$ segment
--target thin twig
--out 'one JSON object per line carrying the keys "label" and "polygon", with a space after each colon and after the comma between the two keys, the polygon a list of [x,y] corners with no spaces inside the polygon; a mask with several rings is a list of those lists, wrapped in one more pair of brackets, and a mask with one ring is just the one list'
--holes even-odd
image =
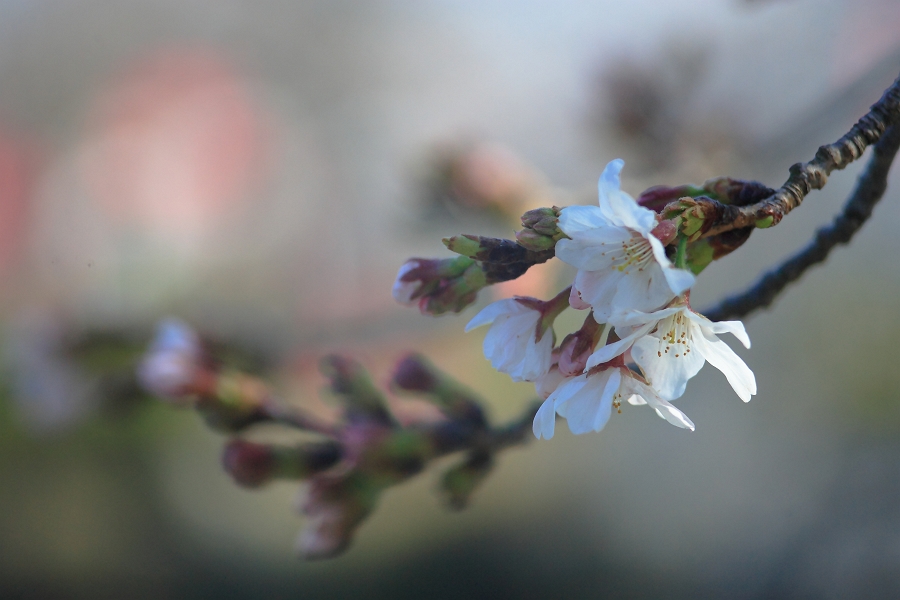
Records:
{"label": "thin twig", "polygon": [[900,144],[900,125],[894,125],[887,130],[873,148],[873,155],[842,211],[829,226],[820,228],[809,245],[777,267],[769,271],[755,284],[743,293],[727,298],[718,305],[704,313],[712,320],[720,320],[743,317],[756,310],[768,306],[791,283],[800,278],[807,269],[824,261],[836,245],[848,243],[870,216],[876,203],[882,198],[887,186],[887,176]]}
{"label": "thin twig", "polygon": [[900,122],[900,77],[898,77],[866,114],[852,127],[850,131],[836,142],[819,148],[813,160],[806,163],[797,163],[790,168],[790,176],[783,186],[771,197],[751,205],[743,207],[722,205],[715,221],[703,236],[708,237],[735,229],[754,226],[761,221],[768,226],[776,225],[787,214],[799,205],[810,191],[823,188],[832,170],[840,170],[859,158],[867,147],[880,139],[888,127]]}

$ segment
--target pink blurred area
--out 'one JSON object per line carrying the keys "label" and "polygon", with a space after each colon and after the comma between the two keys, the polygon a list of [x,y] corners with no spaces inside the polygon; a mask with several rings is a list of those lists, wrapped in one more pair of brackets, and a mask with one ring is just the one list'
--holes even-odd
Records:
{"label": "pink blurred area", "polygon": [[91,108],[85,136],[85,148],[82,166],[85,179],[99,207],[120,222],[160,232],[177,232],[184,235],[201,234],[219,226],[225,220],[253,207],[252,192],[266,173],[266,165],[272,151],[268,123],[244,77],[215,48],[199,46],[164,47],[130,61],[99,90]]}
{"label": "pink blurred area", "polygon": [[29,223],[33,210],[32,201],[40,167],[40,154],[38,142],[31,136],[5,129],[0,121],[0,273],[9,269],[19,260],[29,234]]}

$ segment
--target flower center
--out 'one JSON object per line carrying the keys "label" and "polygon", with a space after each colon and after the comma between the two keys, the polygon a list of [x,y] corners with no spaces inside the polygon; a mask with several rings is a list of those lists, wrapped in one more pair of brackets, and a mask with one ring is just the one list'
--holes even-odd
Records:
{"label": "flower center", "polygon": [[656,334],[659,339],[658,356],[671,355],[675,358],[682,358],[691,351],[692,334],[690,321],[682,310],[664,319],[659,323]]}
{"label": "flower center", "polygon": [[650,263],[654,260],[653,250],[649,241],[640,235],[633,233],[631,239],[622,242],[620,247],[601,253],[610,256],[612,268],[622,272],[627,275],[631,269],[635,269],[640,272]]}

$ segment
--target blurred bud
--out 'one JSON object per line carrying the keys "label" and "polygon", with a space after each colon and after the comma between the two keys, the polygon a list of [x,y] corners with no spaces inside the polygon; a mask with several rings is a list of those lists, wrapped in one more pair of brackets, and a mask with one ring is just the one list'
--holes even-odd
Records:
{"label": "blurred bud", "polygon": [[392,381],[392,388],[423,393],[440,407],[443,413],[452,419],[485,427],[486,422],[479,398],[459,382],[436,369],[423,355],[411,354],[400,361],[396,367]]}
{"label": "blurred bud", "polygon": [[222,462],[224,468],[238,484],[247,487],[258,487],[270,480],[275,469],[275,454],[269,446],[238,439],[229,442],[223,451]]}
{"label": "blurred bud", "polygon": [[396,388],[408,391],[432,392],[437,388],[438,378],[431,368],[430,363],[420,354],[410,354],[397,363],[392,379],[392,385]]}
{"label": "blurred bud", "polygon": [[460,276],[451,280],[443,280],[434,292],[424,296],[419,301],[419,308],[421,313],[436,316],[450,312],[458,313],[471,304],[475,302],[479,290],[487,285],[487,280],[484,272],[479,265],[473,264]]}
{"label": "blurred bud", "polygon": [[472,493],[488,474],[493,466],[493,459],[490,453],[482,451],[473,451],[465,462],[447,471],[442,479],[441,488],[445,495],[446,501],[449,507],[459,510],[465,508],[468,503]]}
{"label": "blurred bud", "polygon": [[365,519],[377,503],[381,489],[368,478],[354,471],[344,477],[332,477],[320,476],[311,481],[306,497],[302,504],[301,511],[308,517],[309,521],[297,541],[297,549],[305,559],[321,559],[333,557],[346,550],[358,525]]}
{"label": "blurred bud", "polygon": [[445,173],[451,200],[466,208],[486,210],[507,214],[516,212],[519,206],[526,204],[531,197],[538,192],[540,181],[533,169],[522,162],[518,156],[506,147],[489,143],[480,143],[468,148],[460,148],[446,154],[439,169]]}
{"label": "blurred bud", "polygon": [[[393,287],[394,298],[400,303],[410,305],[417,302],[421,312],[425,314],[439,315],[448,312],[458,312],[476,300],[478,290],[486,285],[484,273],[471,257],[461,256],[456,258],[439,260],[427,259],[412,259],[401,266]],[[465,245],[473,240],[463,239],[459,243]]]}
{"label": "blurred bud", "polygon": [[341,447],[337,442],[331,441],[305,444],[295,447],[281,447],[255,443],[244,440],[237,439],[229,442],[224,449],[222,459],[223,467],[234,479],[238,484],[247,487],[258,487],[276,478],[299,480],[330,468],[341,458]]}
{"label": "blurred bud", "polygon": [[419,260],[410,260],[403,264],[400,268],[392,288],[392,294],[394,298],[399,304],[410,305],[415,304],[414,295],[421,285],[421,281],[414,279],[406,279],[410,272],[415,271],[419,266]]}
{"label": "blurred bud", "polygon": [[138,366],[137,373],[139,381],[146,389],[157,396],[177,402],[186,402],[193,389],[203,356],[202,346],[196,333],[184,323],[175,319],[166,319],[158,325],[157,332],[144,359]]}
{"label": "blurred bud", "polygon": [[323,374],[330,379],[332,392],[341,396],[346,409],[346,416],[349,421],[372,421],[383,424],[393,424],[393,419],[388,412],[385,398],[372,382],[366,370],[357,362],[349,358],[337,355],[326,356],[319,365]]}

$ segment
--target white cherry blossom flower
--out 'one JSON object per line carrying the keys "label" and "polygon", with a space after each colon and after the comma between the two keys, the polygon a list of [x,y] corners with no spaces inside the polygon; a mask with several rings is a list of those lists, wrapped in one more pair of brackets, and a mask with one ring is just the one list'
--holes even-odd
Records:
{"label": "white cherry blossom flower", "polygon": [[534,381],[550,371],[552,350],[554,344],[552,327],[540,328],[543,313],[527,305],[529,299],[519,299],[513,298],[493,302],[480,311],[466,326],[465,332],[487,324],[491,326],[484,339],[483,348],[485,356],[490,360],[493,367],[499,371],[509,374],[514,381]]}
{"label": "white cherry blossom flower", "polygon": [[599,322],[604,322],[617,312],[628,310],[653,311],[664,305],[692,286],[695,277],[689,271],[676,268],[666,256],[664,245],[651,232],[658,225],[656,212],[638,205],[634,199],[620,189],[620,174],[625,162],[617,158],[608,164],[599,180],[599,206],[569,206],[560,212],[558,228],[571,239],[563,239],[556,243],[556,257],[578,268],[572,292],[584,302],[591,305]]}
{"label": "white cherry blossom flower", "polygon": [[616,317],[615,330],[621,340],[597,349],[587,361],[588,368],[607,362],[630,349],[632,358],[640,367],[653,387],[663,399],[674,400],[683,394],[688,380],[695,375],[707,361],[723,373],[739,397],[747,403],[757,391],[754,374],[738,355],[727,345],[717,338],[717,334],[732,333],[746,348],[750,348],[750,340],[741,321],[713,322],[692,310],[685,304],[679,304],[650,314],[634,311]]}
{"label": "white cherry blossom flower", "polygon": [[651,387],[639,380],[635,373],[625,367],[612,367],[596,373],[585,374],[569,379],[558,387],[545,401],[537,412],[533,425],[533,432],[537,438],[551,439],[554,435],[556,414],[566,418],[570,430],[576,435],[603,429],[610,417],[613,407],[618,407],[623,399],[634,405],[648,404],[655,409],[658,415],[678,427],[694,430],[694,425],[688,417],[668,402],[662,399]]}

